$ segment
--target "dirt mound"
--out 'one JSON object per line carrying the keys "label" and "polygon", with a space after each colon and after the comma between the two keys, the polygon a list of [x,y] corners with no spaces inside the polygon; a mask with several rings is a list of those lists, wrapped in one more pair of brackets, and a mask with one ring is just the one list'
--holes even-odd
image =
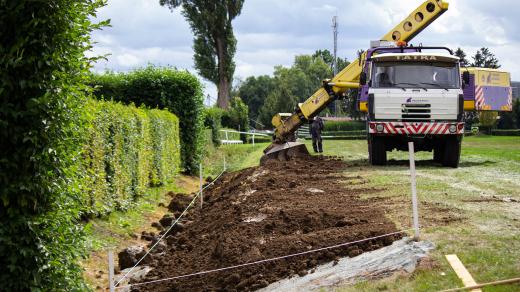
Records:
{"label": "dirt mound", "polygon": [[[164,252],[152,254],[154,270],[150,272],[144,282],[261,260],[384,234],[396,231],[395,225],[384,216],[384,211],[365,200],[360,200],[359,195],[377,191],[369,188],[363,188],[364,180],[352,186],[346,183],[346,178],[340,174],[349,168],[340,159],[313,157],[287,161],[267,161],[265,165],[226,174],[204,193],[205,204],[202,210],[197,203],[182,221],[183,229],[166,238],[167,246]],[[336,260],[341,257],[358,255],[363,252],[376,249],[390,244],[401,236],[394,236],[319,252],[236,269],[134,287],[135,291],[160,291],[255,290],[266,286],[270,283],[286,277],[306,274],[319,264]],[[178,212],[178,205],[171,203],[171,211]],[[173,199],[185,204],[184,200],[177,196]]]}

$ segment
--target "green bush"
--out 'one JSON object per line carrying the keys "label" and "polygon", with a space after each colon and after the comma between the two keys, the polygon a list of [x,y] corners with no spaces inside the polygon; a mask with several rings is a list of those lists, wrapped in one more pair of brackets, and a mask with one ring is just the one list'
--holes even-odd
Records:
{"label": "green bush", "polygon": [[211,140],[215,146],[220,146],[220,138],[219,134],[222,127],[222,117],[225,112],[224,110],[216,107],[213,107],[204,109],[204,126],[211,130]]}
{"label": "green bush", "polygon": [[186,71],[180,71],[173,68],[162,68],[150,66],[127,73],[119,73],[107,72],[103,74],[93,74],[91,84],[94,88],[94,93],[97,98],[118,101],[128,104],[133,103],[138,106],[145,105],[151,108],[167,109],[178,117],[180,122],[181,155],[183,166],[186,172],[193,174],[197,172],[199,162],[203,149],[203,133],[204,127],[202,86],[199,80],[193,75]]}
{"label": "green bush", "polygon": [[491,134],[497,136],[520,136],[520,129],[512,129],[502,130],[496,129],[491,131]]}
{"label": "green bush", "polygon": [[324,131],[349,131],[362,130],[366,130],[366,125],[365,121],[324,121]]}
{"label": "green bush", "polygon": [[149,186],[156,186],[169,182],[180,169],[179,121],[174,115],[164,110],[137,108],[133,105],[126,106],[119,103],[91,100],[87,106],[90,126],[87,133],[87,142],[84,146],[83,155],[83,168],[86,175],[83,183],[86,196],[84,200],[84,211],[86,216],[93,216],[103,215],[115,210],[126,210],[136,198],[142,195]]}
{"label": "green bush", "polygon": [[104,24],[92,24],[96,9],[102,6],[104,1],[93,0],[85,1],[56,0],[52,1],[18,1],[0,1],[0,68],[0,78],[2,82],[0,89],[0,283],[2,291],[63,291],[86,290],[77,258],[84,253],[84,234],[79,221],[81,196],[79,178],[83,175],[78,164],[84,137],[83,127],[84,121],[82,108],[88,89],[85,85],[91,59],[85,58],[85,52],[90,49],[90,33]]}
{"label": "green bush", "polygon": [[248,118],[248,107],[242,101],[239,97],[233,97],[230,102],[230,106],[229,110],[223,112],[222,119],[222,126],[236,130],[247,131],[249,127]]}

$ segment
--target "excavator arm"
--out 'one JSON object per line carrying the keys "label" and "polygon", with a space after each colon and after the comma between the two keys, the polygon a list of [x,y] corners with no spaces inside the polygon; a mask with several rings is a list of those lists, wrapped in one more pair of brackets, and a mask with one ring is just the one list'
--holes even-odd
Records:
{"label": "excavator arm", "polygon": [[[362,60],[365,60],[366,54],[366,50],[356,59],[330,80],[324,80],[322,88],[318,89],[314,94],[301,104],[299,104],[296,110],[288,117],[282,117],[279,113],[272,118],[272,123],[275,128],[273,142],[269,147],[264,150],[265,155],[277,156],[277,151],[284,151],[293,145],[286,144],[301,125],[316,116],[330,103],[343,95],[347,90],[359,88],[359,80],[362,69]],[[427,0],[418,7],[396,26],[382,37],[381,40],[392,41],[396,42],[401,41],[408,42],[423,30],[448,9],[449,4],[442,0]],[[360,110],[366,110],[366,105],[361,105]]]}

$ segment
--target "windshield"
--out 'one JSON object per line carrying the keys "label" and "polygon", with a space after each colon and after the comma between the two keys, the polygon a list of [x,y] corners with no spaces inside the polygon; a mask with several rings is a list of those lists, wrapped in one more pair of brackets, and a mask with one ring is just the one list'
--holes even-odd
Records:
{"label": "windshield", "polygon": [[459,72],[457,63],[443,62],[379,62],[374,64],[372,72],[372,83],[371,87],[380,88],[435,88],[454,89],[459,88]]}

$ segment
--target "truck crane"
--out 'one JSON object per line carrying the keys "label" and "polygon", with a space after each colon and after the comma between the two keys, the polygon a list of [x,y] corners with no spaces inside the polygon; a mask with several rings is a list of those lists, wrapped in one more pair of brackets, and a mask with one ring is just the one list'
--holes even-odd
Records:
{"label": "truck crane", "polygon": [[[413,47],[406,44],[448,9],[449,4],[442,0],[427,0],[379,40],[371,42],[371,47],[331,79],[324,80],[320,89],[298,106],[292,114],[276,114],[271,121],[275,128],[272,144],[264,150],[261,164],[273,158],[282,160],[308,152],[302,143],[294,142],[294,133],[302,124],[312,119],[333,101],[342,98],[348,89],[358,89],[358,109],[367,114],[367,133],[369,160],[372,165],[386,165],[386,152],[394,149],[407,151],[407,141],[414,141],[417,151],[434,151],[434,160],[446,166],[457,167],[459,162],[461,142],[464,128],[463,110],[475,110],[475,80],[481,70],[473,68],[472,75],[468,69],[461,76],[459,66],[459,58],[454,56],[450,49],[441,47]],[[504,79],[503,72],[494,72]],[[509,97],[504,98],[510,100],[511,91],[509,86]],[[507,84],[504,85],[503,90],[507,92]],[[502,110],[509,105],[509,100],[507,105],[502,105]]]}

